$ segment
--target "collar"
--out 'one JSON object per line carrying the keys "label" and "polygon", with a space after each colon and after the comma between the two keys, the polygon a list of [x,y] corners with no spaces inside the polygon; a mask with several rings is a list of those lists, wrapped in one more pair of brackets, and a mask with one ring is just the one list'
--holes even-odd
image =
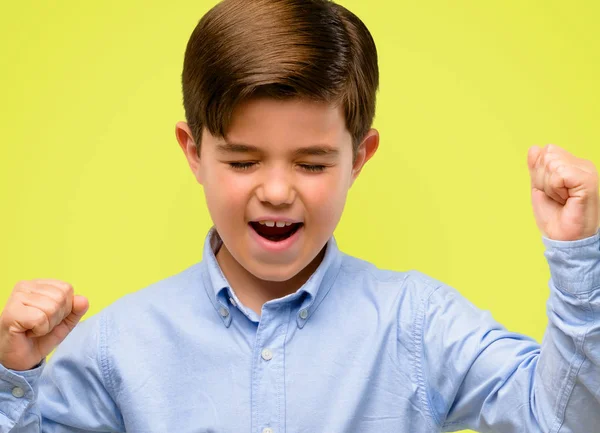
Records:
{"label": "collar", "polygon": [[[205,239],[203,250],[203,257],[200,267],[204,285],[206,292],[216,311],[226,327],[230,326],[232,319],[230,311],[232,305],[229,301],[231,293],[234,297],[233,292],[216,259],[216,254],[221,247],[223,243],[214,225],[209,231]],[[305,294],[301,307],[297,313],[297,324],[301,329],[312,315],[329,291],[341,267],[342,255],[333,236],[327,242],[324,258],[315,271],[298,291],[294,294],[288,295],[298,297],[298,294]]]}

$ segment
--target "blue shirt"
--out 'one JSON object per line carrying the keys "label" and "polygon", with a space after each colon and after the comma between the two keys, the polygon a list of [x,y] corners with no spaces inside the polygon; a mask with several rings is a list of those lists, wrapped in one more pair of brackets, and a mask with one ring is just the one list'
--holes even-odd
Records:
{"label": "blue shirt", "polygon": [[453,431],[468,428],[483,432],[596,432],[600,430],[600,235],[569,243],[544,239],[551,273],[547,331],[541,347],[534,339],[505,330],[490,314],[475,307],[454,289],[417,271],[391,272],[339,252],[333,237],[327,244],[324,260],[303,287],[293,294],[264,303],[260,317],[241,304],[219,269],[214,253],[220,242],[213,229],[205,241],[203,260],[179,273],[126,296],[80,324],[59,347],[49,362],[27,372],[16,372],[0,367],[0,432],[166,432],[339,433],[343,432],[406,433]]}

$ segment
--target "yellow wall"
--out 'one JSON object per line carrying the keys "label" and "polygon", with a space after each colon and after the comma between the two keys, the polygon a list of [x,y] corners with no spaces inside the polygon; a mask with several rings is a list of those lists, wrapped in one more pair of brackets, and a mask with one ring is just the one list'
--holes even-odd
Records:
{"label": "yellow wall", "polygon": [[[490,311],[509,328],[541,339],[546,324],[545,307],[548,273],[542,245],[530,208],[526,152],[529,145],[555,143],[600,165],[600,59],[598,55],[600,3],[592,1],[412,2],[348,0],[341,2],[360,16],[371,29],[380,52],[381,84],[376,124],[382,135],[381,148],[355,185],[336,235],[342,250],[395,270],[417,268],[454,286],[477,305]],[[210,222],[202,195],[174,138],[174,123],[183,118],[180,89],[180,76],[185,43],[197,21],[215,1],[110,1],[96,2],[64,1],[60,2],[20,1],[4,5],[0,21],[1,61],[0,171],[1,239],[0,306],[19,279],[56,278],[71,282],[77,291],[90,297],[92,315],[120,296],[178,272],[201,259],[201,247]]]}

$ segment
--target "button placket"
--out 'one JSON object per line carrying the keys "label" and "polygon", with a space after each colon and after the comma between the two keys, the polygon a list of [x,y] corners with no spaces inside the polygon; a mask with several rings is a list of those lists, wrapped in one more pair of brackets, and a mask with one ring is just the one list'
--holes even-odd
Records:
{"label": "button placket", "polygon": [[284,346],[288,327],[288,321],[291,317],[289,304],[265,305],[263,309],[256,335],[255,348],[255,358],[253,369],[252,407],[253,417],[252,421],[253,431],[274,433],[279,432],[284,414],[281,409],[285,407],[284,373],[285,375],[284,357],[279,354]]}
{"label": "button placket", "polygon": [[267,348],[264,348],[261,353],[262,359],[266,361],[270,361],[273,357],[273,354],[271,350]]}

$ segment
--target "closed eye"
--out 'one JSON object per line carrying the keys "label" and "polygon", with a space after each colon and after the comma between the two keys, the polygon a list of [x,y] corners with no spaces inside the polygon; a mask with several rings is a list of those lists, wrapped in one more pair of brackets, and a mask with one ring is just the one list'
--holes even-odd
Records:
{"label": "closed eye", "polygon": [[256,164],[256,162],[248,161],[246,162],[229,162],[228,164],[233,168],[241,171],[246,170],[250,168],[254,165]]}
{"label": "closed eye", "polygon": [[[251,161],[245,161],[243,162],[228,162],[229,166],[234,169],[240,171],[248,170],[257,164],[257,162]],[[321,172],[325,170],[327,166],[316,164],[297,164],[301,169],[308,172]]]}
{"label": "closed eye", "polygon": [[299,164],[300,167],[305,170],[311,172],[321,172],[325,170],[326,166],[322,165],[304,164]]}

